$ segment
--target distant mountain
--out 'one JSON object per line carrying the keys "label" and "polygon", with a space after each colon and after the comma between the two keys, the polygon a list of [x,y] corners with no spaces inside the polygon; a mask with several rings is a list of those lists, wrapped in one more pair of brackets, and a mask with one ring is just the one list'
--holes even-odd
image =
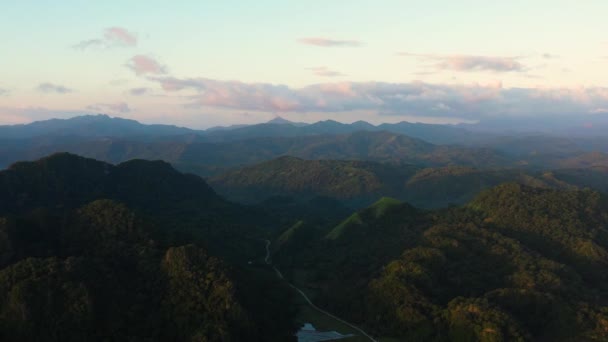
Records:
{"label": "distant mountain", "polygon": [[[256,125],[258,124],[250,125],[252,124],[235,124],[228,126],[217,126],[209,128],[205,130],[206,133],[215,132],[226,131],[243,128]],[[282,125],[303,126],[308,125],[307,123],[295,122],[285,119],[279,116],[274,118],[264,123],[264,124],[275,125]]]}
{"label": "distant mountain", "polygon": [[293,137],[297,136],[347,134],[359,131],[389,131],[395,133],[402,134],[439,144],[450,143],[461,143],[475,141],[484,135],[479,133],[472,135],[464,129],[449,125],[438,125],[402,122],[395,124],[384,124],[376,126],[363,121],[358,121],[351,124],[345,124],[331,120],[320,121],[312,124],[290,121],[281,117],[277,117],[265,123],[250,125],[238,125],[213,127],[203,131],[168,125],[152,125],[142,124],[134,120],[126,119],[100,114],[79,116],[68,119],[54,119],[34,122],[29,124],[19,125],[0,126],[0,140],[17,139],[27,139],[45,137],[67,137],[71,136],[91,138],[98,137],[140,139],[194,135],[201,139],[212,142],[220,142],[242,140],[267,137]]}
{"label": "distant mountain", "polygon": [[424,141],[393,133],[382,131],[361,131],[342,135],[312,135],[289,137],[256,138],[217,143],[205,142],[205,137],[180,136],[176,138],[156,139],[151,141],[129,140],[122,138],[76,138],[70,137],[42,139],[31,139],[25,142],[11,141],[0,147],[0,165],[8,165],[16,160],[35,159],[54,152],[65,151],[114,163],[122,162],[133,158],[144,159],[161,159],[171,163],[181,170],[204,175],[215,174],[222,170],[252,164],[286,155],[309,159],[369,160],[382,162],[407,163],[428,166],[463,165],[469,166],[490,167],[510,165],[512,161],[493,150],[451,146],[440,146],[431,144]]}
{"label": "distant mountain", "polygon": [[287,125],[300,126],[304,126],[308,125],[307,123],[299,122],[294,122],[283,118],[279,116],[276,116],[276,117],[266,122],[268,124],[278,124]]}
{"label": "distant mountain", "polygon": [[282,156],[288,155],[305,159],[322,159],[363,160],[396,163],[405,163],[428,166],[463,165],[484,167],[484,168],[508,165],[512,162],[500,154],[488,149],[479,149],[454,146],[437,146],[424,141],[393,133],[381,131],[375,132],[362,131],[343,135],[329,135],[290,137],[262,138],[214,144],[197,144],[189,145],[180,158],[179,163],[206,163],[210,165],[239,166],[250,164]]}
{"label": "distant mountain", "polygon": [[347,134],[359,131],[387,131],[406,135],[433,143],[443,144],[464,143],[480,140],[486,136],[480,133],[472,135],[464,129],[449,125],[439,125],[403,122],[395,124],[384,124],[376,126],[364,121],[358,121],[351,124],[346,124],[331,120],[320,121],[312,124],[294,123],[279,117],[266,123],[235,128],[228,130],[220,130],[207,131],[206,137],[211,141],[216,142],[229,141],[265,137],[287,137],[336,134]]}
{"label": "distant mountain", "polygon": [[205,130],[207,132],[224,131],[231,130],[239,128],[241,128],[249,126],[250,125],[244,124],[235,124],[237,125],[223,126],[217,126],[211,127]]}
{"label": "distant mountain", "polygon": [[375,125],[362,121],[346,124],[331,120],[320,121],[312,124],[290,121],[281,117],[276,117],[264,123],[248,125],[242,124],[213,127],[206,130],[197,130],[168,125],[152,125],[142,124],[137,121],[99,114],[79,116],[68,119],[53,119],[21,125],[0,126],[0,140],[65,136],[123,138],[135,139],[168,137],[183,139],[179,136],[196,136],[197,139],[212,142],[223,142],[268,137],[293,137],[298,136],[347,134],[359,131],[386,131],[424,140],[436,144],[450,144],[503,147],[510,152],[509,141],[525,148],[527,142],[535,139],[540,141],[536,151],[541,152],[546,148],[552,149],[550,145],[553,141],[560,145],[568,144],[586,151],[608,151],[608,140],[603,138],[604,127],[608,127],[608,121],[596,116],[583,117],[569,121],[566,127],[574,126],[573,131],[565,130],[552,130],[534,129],[535,125],[533,120],[519,123],[527,130],[508,130],[509,124],[504,122],[453,125],[445,124],[430,124],[403,122]]}
{"label": "distant mountain", "polygon": [[100,114],[98,115],[91,115],[79,116],[68,119],[54,119],[34,122],[29,124],[4,126],[0,126],[0,139],[23,139],[44,136],[68,136],[91,137],[127,137],[134,138],[140,136],[165,136],[191,134],[197,132],[190,129],[168,125],[148,125],[142,124],[134,120],[125,119],[116,117],[112,118],[107,115]]}
{"label": "distant mountain", "polygon": [[476,123],[472,124],[460,124],[459,126],[470,131],[496,133],[503,135],[507,134],[511,135],[524,133],[528,134],[532,133],[548,135],[582,138],[595,137],[604,137],[605,133],[608,129],[608,117],[602,113],[572,113],[571,115],[553,116],[548,117],[544,115],[520,117],[499,117],[488,119],[483,119]]}
{"label": "distant mountain", "polygon": [[[0,170],[19,160],[32,160],[57,152],[70,152],[116,164],[132,159],[165,160],[181,170],[207,176],[221,173],[231,168],[244,166],[286,155],[309,159],[369,160],[378,162],[409,163],[420,166],[433,167],[457,165],[484,168],[520,166],[530,169],[546,169],[593,167],[608,165],[599,152],[608,153],[608,140],[604,138],[569,138],[541,135],[519,135],[504,137],[489,136],[479,133],[474,133],[455,126],[402,123],[375,126],[363,121],[345,124],[329,120],[298,126],[279,117],[276,122],[224,130],[197,131],[173,126],[141,124],[135,121],[98,115],[61,120],[41,121],[26,125],[0,126]],[[458,144],[444,144],[453,141]],[[443,143],[438,145],[428,141]]]}

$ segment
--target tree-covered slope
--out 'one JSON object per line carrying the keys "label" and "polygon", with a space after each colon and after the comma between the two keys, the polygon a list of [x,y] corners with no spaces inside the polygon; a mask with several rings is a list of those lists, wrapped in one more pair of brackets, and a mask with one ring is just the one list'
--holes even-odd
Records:
{"label": "tree-covered slope", "polygon": [[608,288],[604,277],[608,272],[608,205],[605,197],[596,192],[546,189],[510,183],[487,190],[465,206],[433,211],[422,211],[385,200],[355,214],[338,225],[324,229],[325,235],[290,234],[290,240],[304,235],[306,243],[284,243],[275,253],[275,260],[281,262],[286,274],[315,296],[316,301],[331,310],[363,325],[377,336],[388,336],[405,340],[438,341],[605,341],[608,337]]}
{"label": "tree-covered slope", "polygon": [[[158,239],[150,222],[138,216],[123,205],[109,200],[98,200],[79,208],[59,213],[46,209],[39,209],[26,214],[10,215],[0,221],[0,340],[37,341],[129,340],[134,341],[165,340],[184,341],[213,341],[270,340],[281,341],[289,339],[291,322],[288,313],[283,317],[265,309],[262,300],[256,300],[257,293],[250,293],[246,282],[238,282],[244,275],[197,245],[171,246]],[[281,311],[283,307],[272,308]]]}
{"label": "tree-covered slope", "polygon": [[0,174],[0,340],[41,341],[124,340],[138,341],[161,340],[190,341],[282,341],[291,340],[294,328],[290,294],[284,286],[243,265],[261,253],[259,239],[264,235],[260,227],[268,223],[265,213],[224,201],[200,177],[178,173],[168,163],[134,160],[117,166],[68,154],[58,154],[33,162],[17,163]]}
{"label": "tree-covered slope", "polygon": [[320,160],[305,160],[298,158],[285,156],[208,179],[212,187],[224,196],[237,201],[250,202],[260,201],[270,197],[279,196],[293,196],[304,198],[319,196],[324,196],[342,200],[372,201],[378,196],[395,194],[395,190],[403,186],[402,181],[412,176],[419,169],[415,166],[384,164],[360,161]]}
{"label": "tree-covered slope", "polygon": [[225,173],[208,179],[211,186],[223,196],[236,202],[254,203],[261,202],[268,198],[279,196],[304,200],[317,196],[332,198],[352,207],[367,206],[383,196],[393,197],[423,208],[435,208],[467,203],[482,191],[506,182],[513,182],[536,187],[564,189],[572,189],[588,187],[602,191],[606,191],[605,171],[598,169],[567,169],[543,172],[511,168],[489,169],[458,166],[436,167],[424,167],[406,164],[335,160],[309,160],[286,156]]}
{"label": "tree-covered slope", "polygon": [[201,200],[211,203],[219,203],[224,201],[199,177],[180,173],[172,168],[167,162],[134,160],[116,166],[103,162],[66,153],[58,153],[33,162],[20,162],[13,165],[8,169],[0,172],[0,185],[3,190],[0,196],[0,208],[2,212],[33,208],[50,204],[58,206],[70,206],[79,205],[101,197],[118,199],[137,205],[147,201],[163,204],[170,204],[179,199]]}

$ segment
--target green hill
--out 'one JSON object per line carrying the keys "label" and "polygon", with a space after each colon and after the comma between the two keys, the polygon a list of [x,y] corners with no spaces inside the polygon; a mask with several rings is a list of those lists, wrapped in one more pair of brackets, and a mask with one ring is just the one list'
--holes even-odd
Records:
{"label": "green hill", "polygon": [[368,220],[380,220],[391,211],[405,204],[395,199],[387,197],[383,197],[372,205],[365,209],[353,214],[330,231],[325,238],[331,240],[336,240],[342,238],[345,234],[349,234],[349,232],[360,227],[364,229]]}
{"label": "green hill", "polygon": [[209,184],[223,196],[237,202],[250,203],[257,203],[272,197],[290,197],[300,200],[305,200],[318,196],[323,196],[338,200],[348,206],[357,208],[369,205],[383,196],[390,196],[423,208],[436,208],[467,203],[484,190],[506,182],[514,182],[535,187],[563,189],[574,189],[588,187],[602,191],[608,190],[604,178],[606,172],[599,168],[587,169],[559,169],[551,171],[527,171],[519,169],[479,169],[470,167],[456,166],[426,168],[405,164],[382,163],[365,161],[319,160],[307,160],[286,156],[236,170],[209,179]]}
{"label": "green hill", "polygon": [[209,183],[221,194],[233,200],[243,202],[253,202],[276,196],[295,196],[299,198],[311,198],[317,196],[324,196],[342,200],[346,202],[367,202],[372,201],[384,194],[391,194],[394,189],[402,186],[402,181],[415,173],[418,168],[406,165],[402,166],[361,161],[317,160],[305,160],[293,157],[280,157],[280,158],[245,168],[209,179]]}
{"label": "green hill", "polygon": [[608,288],[606,281],[608,270],[608,199],[599,193],[588,190],[562,190],[526,186],[513,182],[486,190],[465,206],[424,212],[387,199],[360,211],[328,230],[329,235],[310,242],[304,247],[281,252],[276,258],[299,285],[314,292],[317,303],[364,326],[377,336],[388,336],[401,340],[421,340],[444,341],[461,340],[492,341],[501,340],[602,341],[608,339]]}

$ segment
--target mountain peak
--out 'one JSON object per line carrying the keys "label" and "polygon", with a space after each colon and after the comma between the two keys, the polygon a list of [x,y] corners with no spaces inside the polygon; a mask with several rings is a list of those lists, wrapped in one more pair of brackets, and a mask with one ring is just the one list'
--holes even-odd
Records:
{"label": "mountain peak", "polygon": [[284,118],[280,116],[276,116],[276,117],[272,119],[267,122],[269,124],[293,124],[295,123],[291,121]]}

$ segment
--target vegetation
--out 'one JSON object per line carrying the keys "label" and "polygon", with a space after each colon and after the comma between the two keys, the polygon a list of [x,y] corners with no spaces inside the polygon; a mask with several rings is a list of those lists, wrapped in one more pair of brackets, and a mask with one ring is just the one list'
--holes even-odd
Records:
{"label": "vegetation", "polygon": [[535,171],[510,168],[506,169],[489,169],[458,166],[434,167],[424,167],[407,164],[389,164],[367,161],[317,160],[307,160],[286,156],[226,173],[209,179],[211,186],[223,196],[234,201],[246,203],[258,203],[267,198],[278,197],[290,197],[297,201],[306,201],[316,196],[322,196],[336,200],[348,207],[359,208],[369,205],[383,196],[390,196],[423,208],[438,208],[467,203],[482,191],[506,182],[514,182],[535,187],[562,189],[574,189],[588,187],[602,191],[608,191],[605,180],[606,171],[600,168],[586,169],[562,169],[551,171]]}
{"label": "vegetation", "polygon": [[[254,237],[257,231],[253,224],[250,230],[239,220],[221,219],[220,215],[229,214],[240,207],[223,201],[200,178],[180,174],[164,163],[135,161],[116,166],[65,154],[59,154],[34,163],[17,164],[0,174],[1,193],[0,244],[0,339],[26,341],[139,340],[222,341],[284,341],[292,339],[294,313],[290,308],[291,295],[284,285],[240,265],[245,264],[251,250],[242,247],[245,241]],[[181,214],[190,215],[189,220],[184,220]],[[223,252],[213,256],[211,250]],[[204,225],[196,231],[195,224]],[[221,239],[223,244],[214,246]]]}
{"label": "vegetation", "polygon": [[[603,168],[534,170],[473,168],[478,160],[498,160],[502,158],[458,147],[440,147],[383,131],[334,136],[265,139],[265,156],[283,154],[277,143],[310,158],[351,156],[357,160],[306,160],[287,156],[211,178],[210,183],[223,194],[257,203],[252,207],[224,201],[201,177],[178,172],[167,162],[134,160],[115,165],[62,152],[33,162],[18,162],[0,173],[0,340],[41,341],[124,340],[229,341],[293,341],[297,317],[309,317],[294,293],[264,262],[264,239],[272,238],[272,260],[289,280],[304,289],[317,305],[363,327],[375,336],[417,341],[606,341],[608,332],[608,197],[587,187],[606,190]],[[222,164],[218,150],[208,165]],[[346,206],[369,205],[353,213]],[[229,150],[247,141],[222,145]],[[179,154],[195,160],[192,150]]]}
{"label": "vegetation", "polygon": [[303,246],[294,245],[276,252],[275,258],[295,281],[316,293],[316,300],[329,309],[365,326],[376,335],[416,341],[518,341],[536,340],[559,341],[600,341],[608,339],[608,293],[605,279],[608,263],[608,219],[606,198],[590,190],[570,191],[534,188],[512,183],[493,188],[480,195],[466,206],[426,212],[385,200],[353,215],[323,236],[311,239]]}

